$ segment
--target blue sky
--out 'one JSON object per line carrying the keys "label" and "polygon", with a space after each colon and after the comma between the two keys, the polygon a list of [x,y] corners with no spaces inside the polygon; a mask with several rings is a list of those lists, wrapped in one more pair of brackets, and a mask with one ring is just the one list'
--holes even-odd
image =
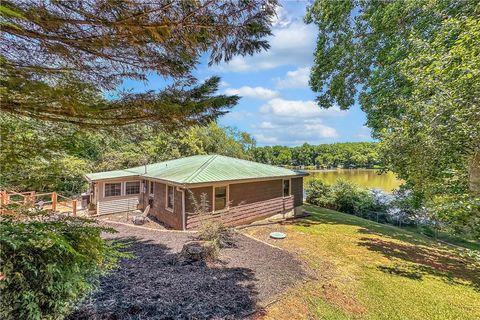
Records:
{"label": "blue sky", "polygon": [[[364,126],[366,116],[357,105],[347,111],[342,111],[335,107],[325,110],[318,107],[314,101],[316,95],[308,88],[309,68],[312,64],[316,41],[317,29],[314,25],[303,24],[307,1],[285,1],[279,9],[273,27],[273,35],[269,40],[271,48],[267,51],[246,57],[236,56],[228,63],[208,67],[206,60],[198,66],[194,74],[201,81],[215,74],[222,78],[220,93],[236,94],[242,97],[239,103],[226,115],[220,118],[218,122],[222,125],[236,127],[253,135],[259,145],[286,145],[291,146],[300,145],[306,142],[313,144],[354,141],[372,141],[369,129]],[[123,87],[137,91],[161,89],[166,83],[153,75],[147,84],[126,80]]]}

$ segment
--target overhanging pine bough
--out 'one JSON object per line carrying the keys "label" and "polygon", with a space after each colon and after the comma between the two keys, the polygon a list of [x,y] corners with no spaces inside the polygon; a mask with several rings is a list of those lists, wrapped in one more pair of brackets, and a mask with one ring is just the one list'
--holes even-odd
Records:
{"label": "overhanging pine bough", "polygon": [[[230,60],[235,55],[246,55],[268,49],[269,45],[264,38],[271,34],[270,29],[271,20],[275,13],[276,1],[262,0],[222,2],[212,1],[158,1],[152,2],[126,1],[47,1],[4,1],[0,8],[2,32],[2,45],[0,49],[2,111],[29,116],[45,120],[68,122],[92,126],[125,124],[141,121],[153,121],[158,124],[184,124],[204,122],[214,119],[223,113],[237,101],[237,97],[213,96],[219,81],[215,78],[197,86],[190,72],[197,64],[202,54],[209,53],[209,64]],[[102,91],[115,89],[126,78],[146,81],[148,71],[174,80],[174,84],[158,93],[149,92],[140,94],[124,93],[112,101],[103,98]]]}

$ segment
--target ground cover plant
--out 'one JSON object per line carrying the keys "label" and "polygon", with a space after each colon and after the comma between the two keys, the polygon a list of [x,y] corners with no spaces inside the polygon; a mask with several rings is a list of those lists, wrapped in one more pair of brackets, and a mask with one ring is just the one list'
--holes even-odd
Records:
{"label": "ground cover plant", "polygon": [[[464,249],[438,243],[423,235],[388,225],[381,224],[351,215],[309,205],[304,208],[312,214],[308,217],[280,225],[259,226],[245,229],[250,235],[295,253],[305,262],[317,279],[291,289],[280,301],[267,309],[265,319],[295,319],[299,318],[334,319],[478,319],[480,315],[480,266],[478,258],[466,254]],[[269,234],[272,230],[286,232],[287,238],[281,241],[269,240]],[[470,242],[471,253],[479,253],[480,243]]]}
{"label": "ground cover plant", "polygon": [[11,216],[2,215],[0,227],[0,249],[1,266],[0,273],[1,277],[0,286],[0,318],[5,319],[57,319],[62,318],[70,312],[76,304],[95,288],[96,279],[115,266],[119,257],[128,257],[127,253],[120,253],[118,244],[106,241],[101,238],[101,232],[114,232],[114,230],[98,226],[94,221],[80,218],[57,216],[53,216],[43,211],[31,212],[20,209],[11,211],[15,214]]}

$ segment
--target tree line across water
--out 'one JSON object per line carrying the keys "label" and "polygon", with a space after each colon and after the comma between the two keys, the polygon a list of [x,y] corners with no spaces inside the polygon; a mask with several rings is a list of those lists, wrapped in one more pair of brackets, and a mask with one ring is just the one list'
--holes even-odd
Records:
{"label": "tree line across water", "polygon": [[274,146],[256,147],[251,150],[251,155],[255,161],[277,165],[296,166],[306,167],[306,169],[339,167],[350,168],[358,167],[367,168],[373,168],[380,165],[380,160],[378,150],[378,144],[373,142],[351,142],[347,143],[342,143],[311,145],[307,143],[300,146],[291,147],[281,146]]}

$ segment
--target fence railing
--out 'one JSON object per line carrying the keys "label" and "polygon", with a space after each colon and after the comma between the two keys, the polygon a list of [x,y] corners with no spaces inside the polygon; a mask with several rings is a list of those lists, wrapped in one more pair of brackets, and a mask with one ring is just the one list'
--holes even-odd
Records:
{"label": "fence railing", "polygon": [[51,211],[75,215],[79,212],[78,204],[78,199],[64,196],[56,192],[38,193],[34,191],[24,192],[19,192],[3,190],[0,190],[0,213],[4,213],[6,207],[12,204],[21,205],[30,208],[34,208],[34,207]]}

